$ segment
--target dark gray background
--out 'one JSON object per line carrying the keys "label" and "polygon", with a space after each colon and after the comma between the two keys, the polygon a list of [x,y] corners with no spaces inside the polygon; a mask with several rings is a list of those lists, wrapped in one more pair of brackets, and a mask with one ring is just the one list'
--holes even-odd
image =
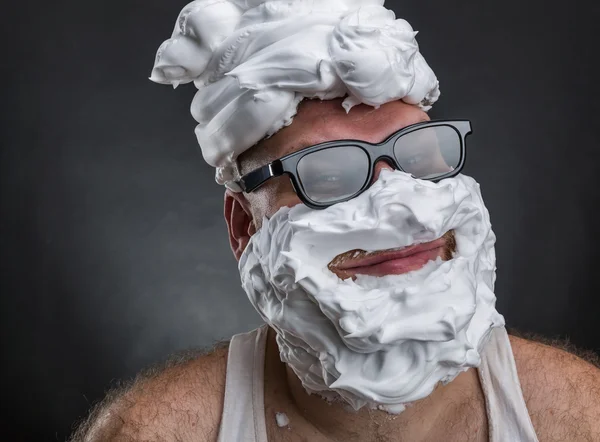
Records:
{"label": "dark gray background", "polygon": [[[73,423],[114,379],[130,377],[140,369],[178,349],[210,345],[215,340],[255,327],[260,322],[241,290],[235,262],[229,250],[222,214],[223,190],[213,182],[213,170],[203,163],[197,151],[189,107],[195,89],[190,85],[174,89],[147,81],[158,45],[170,35],[177,14],[185,2],[168,0],[80,2],[62,0],[26,2],[18,11],[4,11],[2,69],[2,188],[1,263],[3,386],[1,433],[13,440],[65,440]],[[596,216],[600,193],[597,137],[600,118],[597,72],[599,6],[579,2],[515,1],[490,2],[434,0],[387,3],[418,30],[421,49],[441,81],[442,97],[431,113],[434,118],[471,118],[474,127],[465,172],[480,181],[498,239],[498,304],[509,325],[550,336],[569,336],[574,343],[587,349],[600,349],[597,302],[600,228]]]}

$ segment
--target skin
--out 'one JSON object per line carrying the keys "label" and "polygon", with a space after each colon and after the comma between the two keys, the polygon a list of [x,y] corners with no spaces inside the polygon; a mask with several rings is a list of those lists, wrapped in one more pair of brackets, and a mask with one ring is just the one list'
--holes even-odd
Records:
{"label": "skin", "polygon": [[[274,333],[270,330],[267,338],[264,399],[269,441],[488,441],[487,419],[484,399],[476,370],[470,369],[445,386],[438,386],[431,395],[415,403],[399,415],[393,415],[377,410],[362,409],[357,412],[350,411],[341,403],[328,403],[316,395],[307,395],[294,373],[280,361]],[[73,441],[189,440],[216,441],[222,412],[228,349],[223,347],[201,356],[191,358],[148,376],[142,376],[129,387],[111,395],[93,411],[87,421],[73,437]],[[540,441],[600,441],[600,370],[593,365],[569,353],[550,346],[511,336],[510,340],[523,393],[531,419]],[[402,127],[428,119],[427,115],[417,108],[399,101],[386,104],[377,109],[363,105],[353,108],[347,115],[338,101],[303,101],[292,124],[243,154],[238,160],[239,172],[244,174],[288,153],[313,144],[336,139],[352,138],[377,143]],[[270,179],[264,186],[250,194],[225,192],[225,214],[232,251],[238,260],[253,234],[260,228],[263,218],[271,216],[281,207],[301,204],[287,176]],[[435,253],[447,260],[451,257],[452,241],[448,237]],[[288,427],[277,427],[274,417],[276,412],[285,412],[291,421]],[[388,164],[380,161],[375,166],[374,180]],[[331,262],[334,269],[346,260],[341,256]],[[353,277],[351,270],[345,277]]]}

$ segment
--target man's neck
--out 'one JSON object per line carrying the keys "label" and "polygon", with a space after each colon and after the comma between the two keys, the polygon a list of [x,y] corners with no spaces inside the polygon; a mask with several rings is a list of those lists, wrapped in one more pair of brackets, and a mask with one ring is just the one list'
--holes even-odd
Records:
{"label": "man's neck", "polygon": [[472,440],[487,440],[485,405],[476,370],[470,369],[445,386],[440,385],[427,397],[411,404],[400,414],[393,414],[366,406],[355,412],[344,400],[330,402],[315,394],[308,394],[290,367],[280,361],[274,331],[270,328],[267,343],[267,383],[274,381],[280,385],[280,400],[284,400],[292,407],[287,409],[291,427],[295,423],[312,426],[325,440],[342,441],[408,441],[451,440],[451,437],[442,437],[450,425],[460,425],[457,420],[466,420],[468,412],[472,435],[475,427],[481,428],[480,435]]}

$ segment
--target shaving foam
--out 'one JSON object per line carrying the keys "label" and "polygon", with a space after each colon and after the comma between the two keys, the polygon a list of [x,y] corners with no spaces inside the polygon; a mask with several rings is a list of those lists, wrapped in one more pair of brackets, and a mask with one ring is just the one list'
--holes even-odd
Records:
{"label": "shaving foam", "polygon": [[279,427],[284,427],[289,425],[289,419],[285,413],[281,412],[277,412],[275,416],[276,422]]}
{"label": "shaving foam", "polygon": [[205,160],[217,169],[216,180],[236,191],[232,164],[237,156],[259,141],[291,123],[300,101],[306,98],[331,99],[346,96],[342,104],[347,111],[359,103],[375,106],[400,99],[428,110],[439,97],[438,80],[419,51],[415,37],[416,33],[406,20],[396,18],[394,12],[385,8],[383,0],[196,0],[185,6],[179,15],[171,37],[159,47],[150,79],[158,83],[177,85],[193,81],[198,89],[191,106],[191,112],[198,124],[195,131]]}
{"label": "shaving foam", "polygon": [[[480,364],[480,355],[492,329],[504,325],[504,318],[496,311],[494,294],[495,268],[494,235],[478,184],[472,178],[462,175],[435,183],[413,178],[404,172],[383,170],[378,180],[366,191],[354,199],[317,211],[300,204],[291,208],[283,207],[269,219],[265,219],[261,228],[251,239],[239,262],[242,284],[251,302],[262,317],[276,332],[281,359],[291,367],[309,393],[317,393],[329,399],[341,398],[355,409],[368,405],[396,413],[402,411],[405,405],[430,395],[437,383],[448,383],[462,372]],[[400,275],[377,277],[360,275],[355,279],[341,279],[327,269],[327,264],[340,253],[355,249],[370,251],[402,247],[435,240],[451,230],[455,233],[456,251],[452,259],[431,261],[419,270]]]}

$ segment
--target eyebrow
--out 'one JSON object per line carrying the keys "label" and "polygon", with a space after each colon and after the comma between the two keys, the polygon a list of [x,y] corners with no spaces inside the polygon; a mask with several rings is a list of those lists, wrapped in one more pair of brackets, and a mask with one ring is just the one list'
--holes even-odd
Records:
{"label": "eyebrow", "polygon": [[301,150],[321,143],[322,142],[312,142],[308,140],[302,140],[300,141],[293,142],[288,145],[289,146],[282,148],[281,152],[284,156]]}

